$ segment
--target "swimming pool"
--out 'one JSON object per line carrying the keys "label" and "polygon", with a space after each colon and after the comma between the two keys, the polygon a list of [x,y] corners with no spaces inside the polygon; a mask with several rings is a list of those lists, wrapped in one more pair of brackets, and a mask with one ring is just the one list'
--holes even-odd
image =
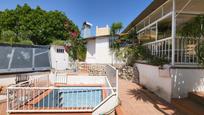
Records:
{"label": "swimming pool", "polygon": [[79,107],[85,107],[92,108],[96,106],[101,102],[103,98],[102,95],[102,89],[101,91],[100,87],[60,87],[59,89],[55,89],[53,90],[46,96],[37,103],[36,102],[35,107],[72,107],[70,108]]}

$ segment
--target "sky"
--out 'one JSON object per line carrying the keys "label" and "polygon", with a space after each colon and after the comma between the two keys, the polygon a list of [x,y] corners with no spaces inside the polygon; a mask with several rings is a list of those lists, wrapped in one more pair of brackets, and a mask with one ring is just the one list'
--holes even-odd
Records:
{"label": "sky", "polygon": [[113,22],[122,22],[124,27],[123,29],[141,13],[152,1],[153,0],[0,0],[0,10],[10,9],[14,9],[15,8],[17,4],[22,5],[26,3],[33,8],[37,6],[39,6],[43,9],[48,11],[53,10],[58,10],[64,12],[68,18],[72,20],[78,26],[80,30],[84,21],[87,21],[93,24],[92,31],[91,31],[93,36],[94,35],[96,26],[102,27],[107,25],[107,23],[110,27]]}

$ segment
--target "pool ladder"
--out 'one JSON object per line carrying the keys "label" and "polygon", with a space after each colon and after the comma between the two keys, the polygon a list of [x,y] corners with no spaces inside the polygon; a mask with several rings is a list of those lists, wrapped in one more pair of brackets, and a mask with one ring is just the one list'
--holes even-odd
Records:
{"label": "pool ladder", "polygon": [[63,103],[64,105],[63,100],[63,92],[59,92],[59,103],[60,101],[59,106],[62,107],[63,107]]}

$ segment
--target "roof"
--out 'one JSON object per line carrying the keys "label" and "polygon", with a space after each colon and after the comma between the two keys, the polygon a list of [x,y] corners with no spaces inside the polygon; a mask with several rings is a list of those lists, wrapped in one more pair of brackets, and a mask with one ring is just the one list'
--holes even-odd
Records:
{"label": "roof", "polygon": [[82,24],[85,25],[87,25],[91,27],[92,25],[90,22],[86,21]]}
{"label": "roof", "polygon": [[[84,40],[88,40],[100,38],[107,37],[111,37],[112,35],[103,35],[99,36],[93,36],[85,38],[84,39]],[[119,35],[114,35],[115,36],[121,36]]]}
{"label": "roof", "polygon": [[139,16],[138,16],[126,27],[122,33],[127,33],[131,28],[137,24],[146,17],[160,6],[166,2],[167,1],[169,0],[154,0],[142,13],[141,12]]}
{"label": "roof", "polygon": [[49,49],[50,47],[50,45],[33,45],[19,44],[11,44],[13,45],[6,43],[0,43],[0,46],[15,47],[19,47],[28,48],[44,48]]}

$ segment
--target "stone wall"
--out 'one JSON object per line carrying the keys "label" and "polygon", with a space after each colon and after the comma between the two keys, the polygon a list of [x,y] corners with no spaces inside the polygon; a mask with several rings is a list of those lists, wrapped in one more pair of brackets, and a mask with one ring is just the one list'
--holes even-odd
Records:
{"label": "stone wall", "polygon": [[133,67],[124,65],[114,65],[119,71],[119,78],[131,81],[135,83],[139,83],[139,73],[135,64]]}
{"label": "stone wall", "polygon": [[[118,74],[119,78],[131,81],[135,83],[139,83],[139,73],[135,64],[133,67],[124,65],[125,64],[114,64],[116,65],[112,65],[118,70]],[[87,68],[85,69],[89,74],[90,76],[101,75],[106,75],[106,70],[105,68],[106,64],[87,64],[85,65],[81,64],[80,66],[81,70],[83,68]]]}
{"label": "stone wall", "polygon": [[89,72],[87,73],[91,76],[93,76],[100,75],[98,76],[102,75],[105,75],[106,73],[105,74],[105,69],[106,65],[104,64],[90,64],[84,63],[80,63],[78,65],[78,69],[81,71]]}

